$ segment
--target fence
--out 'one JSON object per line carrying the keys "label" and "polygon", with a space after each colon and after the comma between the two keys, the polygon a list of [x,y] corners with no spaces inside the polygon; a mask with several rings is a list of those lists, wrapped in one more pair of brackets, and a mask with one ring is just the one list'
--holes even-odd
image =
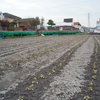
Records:
{"label": "fence", "polygon": [[25,31],[27,32],[21,31],[17,32],[11,31],[0,31],[0,37],[4,37],[13,36],[24,36],[37,34],[38,35],[42,34],[45,35],[62,35],[73,34],[77,34],[82,32],[80,31],[40,31],[42,32],[36,31]]}
{"label": "fence", "polygon": [[20,31],[21,32],[8,31],[0,31],[0,37],[4,37],[13,36],[22,36],[33,35],[37,33],[34,31],[30,32],[26,32]]}
{"label": "fence", "polygon": [[0,31],[7,31],[7,27],[0,27]]}
{"label": "fence", "polygon": [[73,34],[77,34],[82,32],[80,31],[42,31],[41,34],[46,35],[60,35]]}

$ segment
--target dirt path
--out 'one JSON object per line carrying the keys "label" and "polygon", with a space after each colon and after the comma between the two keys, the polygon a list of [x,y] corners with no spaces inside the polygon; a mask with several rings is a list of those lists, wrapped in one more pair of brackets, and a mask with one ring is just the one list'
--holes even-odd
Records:
{"label": "dirt path", "polygon": [[[84,83],[86,83],[85,77],[86,69],[88,65],[91,61],[91,56],[92,56],[95,44],[92,34],[91,36],[85,35],[71,35],[69,36],[55,36],[41,37],[29,38],[17,39],[13,40],[15,39],[0,40],[0,45],[1,43],[0,50],[1,48],[0,55],[0,62],[1,60],[0,67],[0,77],[1,75],[0,84],[0,100],[18,100],[19,97],[19,100],[67,100],[72,99],[75,94],[82,92],[81,90],[84,86]],[[75,99],[73,100],[77,100],[79,99]]]}

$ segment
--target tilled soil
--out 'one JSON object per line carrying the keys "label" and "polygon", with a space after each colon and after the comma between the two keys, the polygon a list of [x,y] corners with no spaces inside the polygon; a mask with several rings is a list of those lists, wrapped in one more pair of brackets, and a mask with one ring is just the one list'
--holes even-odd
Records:
{"label": "tilled soil", "polygon": [[[0,40],[0,78],[0,100],[81,100],[85,99],[86,100],[85,97],[89,97],[90,100],[99,100],[100,95],[99,86],[99,69],[100,71],[99,65],[99,61],[100,37],[95,35],[94,36],[90,35],[68,35],[64,36],[57,36],[35,37],[28,37],[16,39],[12,39]],[[94,84],[95,85],[91,86],[88,84],[92,80]],[[93,79],[92,75],[96,75],[96,79]],[[94,66],[94,62],[96,67],[95,69],[90,66]],[[94,69],[94,71],[98,70],[96,74],[93,74]],[[88,90],[91,88],[89,87],[93,87],[92,88],[92,90]]]}

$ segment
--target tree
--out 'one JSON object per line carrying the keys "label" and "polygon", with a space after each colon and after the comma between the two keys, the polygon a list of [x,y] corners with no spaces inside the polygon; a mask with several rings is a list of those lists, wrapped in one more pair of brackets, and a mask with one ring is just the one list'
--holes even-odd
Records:
{"label": "tree", "polygon": [[10,21],[10,25],[13,26],[17,26],[17,21],[18,23],[17,19],[14,19],[11,23]]}
{"label": "tree", "polygon": [[7,27],[8,28],[10,24],[9,21],[5,20],[0,20],[0,26],[3,27]]}
{"label": "tree", "polygon": [[37,29],[37,25],[40,25],[40,21],[39,17],[34,17],[36,18],[32,18],[34,19],[30,22],[32,27],[33,26],[34,26],[36,31]]}
{"label": "tree", "polygon": [[50,21],[49,19],[47,24],[50,25],[51,25],[51,27],[54,25],[56,25],[53,20],[50,19]]}

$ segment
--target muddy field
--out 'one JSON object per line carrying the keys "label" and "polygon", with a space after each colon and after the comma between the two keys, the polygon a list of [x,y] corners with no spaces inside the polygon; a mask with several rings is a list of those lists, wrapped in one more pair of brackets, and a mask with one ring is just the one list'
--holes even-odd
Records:
{"label": "muddy field", "polygon": [[98,35],[64,35],[62,36],[50,36],[40,37],[42,36],[36,37],[28,37],[12,39],[0,39],[0,100],[100,100],[100,51],[100,36]]}

